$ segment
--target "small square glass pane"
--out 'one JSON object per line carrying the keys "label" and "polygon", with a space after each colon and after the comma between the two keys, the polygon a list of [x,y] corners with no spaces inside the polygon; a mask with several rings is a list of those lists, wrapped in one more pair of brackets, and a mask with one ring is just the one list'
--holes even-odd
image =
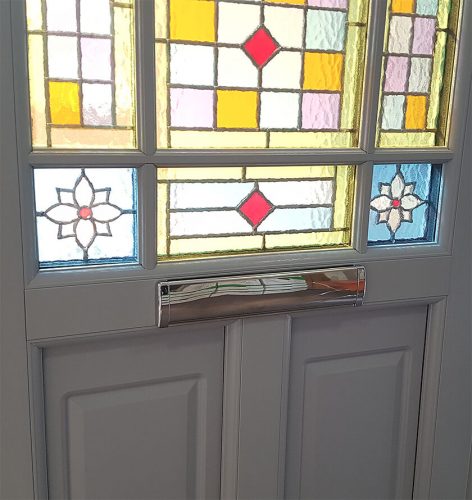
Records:
{"label": "small square glass pane", "polygon": [[37,241],[40,268],[101,264],[123,264],[137,261],[136,198],[136,170],[128,168],[70,168],[60,169],[38,169],[34,170]]}
{"label": "small square glass pane", "polygon": [[370,245],[384,245],[432,242],[436,240],[438,208],[440,198],[441,178],[442,165],[422,164],[388,164],[374,166],[370,208],[368,240]]}

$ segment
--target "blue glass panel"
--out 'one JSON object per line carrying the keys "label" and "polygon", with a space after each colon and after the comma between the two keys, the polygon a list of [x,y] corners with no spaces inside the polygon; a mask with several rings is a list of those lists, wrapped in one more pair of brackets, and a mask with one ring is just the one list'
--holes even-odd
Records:
{"label": "blue glass panel", "polygon": [[68,168],[48,169],[34,170],[37,241],[40,268],[105,264],[121,264],[137,261],[136,170],[131,168]]}
{"label": "blue glass panel", "polygon": [[383,245],[430,242],[435,241],[441,182],[441,165],[421,164],[388,164],[374,166],[373,173],[368,239],[369,245]]}

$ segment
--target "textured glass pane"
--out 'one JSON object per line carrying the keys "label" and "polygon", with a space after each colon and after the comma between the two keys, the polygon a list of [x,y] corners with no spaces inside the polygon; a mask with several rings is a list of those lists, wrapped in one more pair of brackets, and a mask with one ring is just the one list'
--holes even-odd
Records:
{"label": "textured glass pane", "polygon": [[374,165],[370,211],[368,245],[431,242],[435,241],[441,178],[441,166],[428,164]]}
{"label": "textured glass pane", "polygon": [[447,145],[449,104],[454,70],[454,56],[459,12],[460,0],[390,0],[387,19],[382,90],[380,101],[379,127],[377,141],[379,147],[426,147]]}
{"label": "textured glass pane", "polygon": [[90,169],[60,169],[34,169],[37,239],[40,267],[50,267],[135,262],[137,258],[136,219],[136,190],[135,169],[100,168]]}
{"label": "textured glass pane", "polygon": [[32,143],[34,148],[134,148],[136,144],[135,130],[134,21],[134,1],[102,0],[27,0],[28,52],[30,101],[32,128]]}
{"label": "textured glass pane", "polygon": [[369,0],[292,0],[288,1],[226,0],[155,0],[157,115],[157,145],[162,148],[334,148],[358,146],[358,140]]}
{"label": "textured glass pane", "polygon": [[329,247],[345,247],[350,245],[354,186],[354,166],[325,166],[290,167],[158,168],[158,255],[159,259],[251,252],[263,252],[280,249],[289,249]]}

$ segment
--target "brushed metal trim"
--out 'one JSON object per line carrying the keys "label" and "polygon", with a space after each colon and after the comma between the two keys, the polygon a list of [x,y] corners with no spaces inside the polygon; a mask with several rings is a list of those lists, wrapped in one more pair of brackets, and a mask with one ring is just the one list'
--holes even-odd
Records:
{"label": "brushed metal trim", "polygon": [[343,267],[293,272],[260,274],[210,279],[199,279],[166,281],[157,283],[156,312],[157,326],[163,328],[176,324],[253,315],[268,314],[323,307],[351,305],[355,307],[362,305],[365,293],[366,271],[364,266],[347,266]]}

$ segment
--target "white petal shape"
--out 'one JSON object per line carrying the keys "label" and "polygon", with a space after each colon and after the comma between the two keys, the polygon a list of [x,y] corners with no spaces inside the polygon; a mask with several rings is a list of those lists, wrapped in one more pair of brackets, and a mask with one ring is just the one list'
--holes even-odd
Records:
{"label": "white petal shape", "polygon": [[94,205],[97,205],[101,203],[108,203],[109,192],[111,192],[108,190],[96,190],[95,192]]}
{"label": "white petal shape", "polygon": [[82,175],[80,180],[74,191],[74,196],[77,203],[80,208],[84,206],[89,207],[92,203],[94,198],[93,187],[91,183],[85,175]]}
{"label": "white petal shape", "polygon": [[65,204],[75,204],[75,201],[73,197],[73,192],[70,190],[59,189],[58,192],[58,198],[60,203]]}
{"label": "white petal shape", "polygon": [[77,208],[72,205],[60,204],[56,204],[49,208],[45,213],[46,217],[52,221],[52,222],[66,224],[76,221],[78,219]]}
{"label": "white petal shape", "polygon": [[399,209],[395,209],[395,208],[390,211],[387,224],[390,229],[394,234],[400,226],[402,221],[401,217],[401,213]]}
{"label": "white petal shape", "polygon": [[76,226],[76,239],[80,247],[84,249],[88,249],[92,244],[96,236],[95,227],[91,220],[80,219]]}
{"label": "white petal shape", "polygon": [[371,200],[371,207],[378,211],[378,212],[382,212],[391,208],[392,202],[392,201],[388,196],[382,195]]}
{"label": "white petal shape", "polygon": [[100,222],[110,222],[116,219],[121,216],[122,212],[117,206],[107,203],[103,204],[95,205],[92,208],[92,213],[93,211],[92,218]]}
{"label": "white petal shape", "polygon": [[392,198],[396,199],[400,199],[403,195],[405,184],[403,178],[403,176],[399,173],[398,172],[392,181],[391,186],[391,192]]}
{"label": "white petal shape", "polygon": [[391,186],[388,184],[381,184],[380,187],[380,194],[385,195],[389,197],[391,197]]}
{"label": "white petal shape", "polygon": [[402,216],[404,221],[410,222],[412,219],[412,211],[404,210],[402,210]]}
{"label": "white petal shape", "polygon": [[404,193],[403,193],[404,195],[411,194],[414,192],[415,185],[412,183],[407,183],[406,185],[405,183]]}
{"label": "white petal shape", "polygon": [[401,199],[401,205],[404,210],[412,210],[414,209],[423,203],[424,202],[415,195],[408,194]]}
{"label": "white petal shape", "polygon": [[387,210],[388,211],[380,212],[378,214],[378,223],[387,222],[388,220],[389,215],[389,211]]}

